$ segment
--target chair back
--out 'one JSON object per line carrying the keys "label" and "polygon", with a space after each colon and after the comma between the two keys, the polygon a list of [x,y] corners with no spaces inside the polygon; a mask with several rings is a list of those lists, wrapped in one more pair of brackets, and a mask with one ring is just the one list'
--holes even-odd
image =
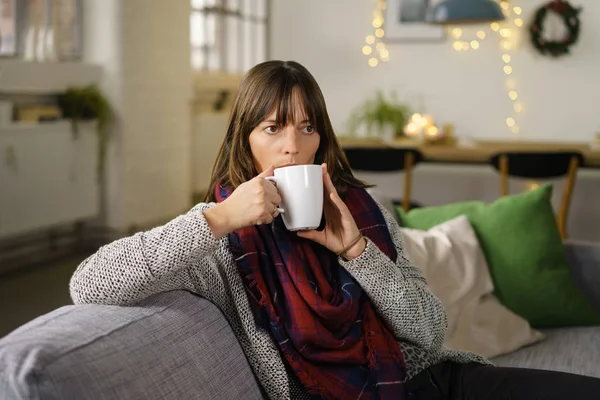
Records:
{"label": "chair back", "polygon": [[510,176],[515,177],[534,179],[548,179],[561,177],[567,175],[567,181],[563,191],[563,195],[557,220],[560,232],[563,239],[567,237],[566,231],[567,217],[577,172],[579,166],[583,164],[584,160],[583,153],[576,151],[562,151],[558,152],[504,152],[493,155],[490,160],[491,165],[500,172],[500,190],[501,196],[505,196],[509,194],[508,183]]}
{"label": "chair back", "polygon": [[412,171],[414,166],[423,160],[423,155],[418,149],[410,148],[345,148],[344,151],[347,159],[352,169],[356,171],[373,172],[387,172],[404,171],[404,186],[402,200],[402,206],[407,212],[411,207]]}
{"label": "chair back", "polygon": [[570,152],[564,151],[562,152],[505,152],[496,154],[491,158],[490,163],[498,171],[502,172],[502,163],[506,161],[508,169],[506,173],[511,176],[534,179],[550,179],[564,176],[568,174],[573,160],[576,159],[579,166],[583,163],[583,155],[579,152]]}
{"label": "chair back", "polygon": [[351,168],[356,171],[377,172],[387,172],[402,171],[417,164],[423,160],[422,154],[418,149],[404,148],[346,148],[344,151]]}

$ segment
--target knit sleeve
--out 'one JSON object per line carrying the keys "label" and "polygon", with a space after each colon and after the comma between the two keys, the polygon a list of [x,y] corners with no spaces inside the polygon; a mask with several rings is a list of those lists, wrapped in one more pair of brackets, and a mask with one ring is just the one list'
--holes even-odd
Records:
{"label": "knit sleeve", "polygon": [[[70,295],[75,304],[87,303],[117,305],[131,305],[153,294],[174,289],[185,289],[195,292],[201,291],[203,286],[202,272],[205,257],[216,251],[219,242],[212,232],[202,212],[208,205],[201,203],[185,214],[179,216],[162,226],[124,238],[115,241],[102,247],[79,265],[70,281]],[[190,270],[193,265],[195,274],[190,274]]]}
{"label": "knit sleeve", "polygon": [[370,298],[380,315],[392,330],[397,340],[410,342],[424,349],[431,350],[437,350],[442,347],[447,329],[447,317],[446,312],[440,300],[433,295],[429,289],[420,269],[411,263],[406,257],[403,250],[400,228],[390,212],[380,206],[398,252],[397,260],[394,264],[371,240],[367,239],[367,246],[364,252],[358,257],[350,261],[345,261],[340,258],[340,262],[358,282]]}

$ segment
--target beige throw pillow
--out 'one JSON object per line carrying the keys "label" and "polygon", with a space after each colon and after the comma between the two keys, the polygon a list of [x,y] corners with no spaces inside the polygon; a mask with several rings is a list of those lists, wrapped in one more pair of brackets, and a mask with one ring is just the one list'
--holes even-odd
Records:
{"label": "beige throw pillow", "polygon": [[406,228],[401,228],[404,244],[404,249],[409,260],[421,269],[433,294],[441,300],[448,314],[448,331],[445,341],[446,347],[471,351],[489,358],[514,351],[524,346],[542,340],[546,335],[531,328],[528,322],[502,305],[493,295],[494,287],[485,258],[471,224],[465,216],[461,216],[425,231]]}

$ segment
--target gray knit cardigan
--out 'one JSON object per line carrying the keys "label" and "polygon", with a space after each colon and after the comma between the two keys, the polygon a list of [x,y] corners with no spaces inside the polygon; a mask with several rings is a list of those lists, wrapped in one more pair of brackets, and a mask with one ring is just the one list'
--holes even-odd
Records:
{"label": "gray knit cardigan", "polygon": [[[276,345],[267,332],[255,324],[243,283],[229,249],[227,235],[217,241],[202,212],[216,203],[200,203],[188,212],[159,227],[124,238],[105,245],[79,265],[70,282],[70,293],[75,304],[89,303],[128,306],[156,293],[176,289],[184,289],[196,293],[217,305],[228,320],[257,378],[271,399],[297,399],[306,397],[306,393],[293,375],[286,368]],[[380,205],[398,252],[397,262],[393,262],[368,238],[366,250],[358,257],[347,262],[340,258],[339,262],[364,289],[380,315],[392,330],[405,357],[408,379],[429,366],[445,360],[490,364],[487,360],[475,354],[444,348],[443,343],[447,328],[447,316],[442,304],[429,290],[420,270],[409,262],[403,253],[400,228],[390,213]],[[365,229],[382,229],[381,225]]]}

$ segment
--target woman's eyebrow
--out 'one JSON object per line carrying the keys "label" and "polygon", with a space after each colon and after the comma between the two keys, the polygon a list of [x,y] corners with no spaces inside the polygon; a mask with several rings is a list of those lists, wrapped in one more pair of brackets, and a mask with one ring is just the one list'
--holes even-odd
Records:
{"label": "woman's eyebrow", "polygon": [[[272,119],[268,119],[268,120],[261,121],[264,123],[277,123],[277,121]],[[311,122],[311,120],[310,119],[306,119],[300,122],[303,123]]]}

